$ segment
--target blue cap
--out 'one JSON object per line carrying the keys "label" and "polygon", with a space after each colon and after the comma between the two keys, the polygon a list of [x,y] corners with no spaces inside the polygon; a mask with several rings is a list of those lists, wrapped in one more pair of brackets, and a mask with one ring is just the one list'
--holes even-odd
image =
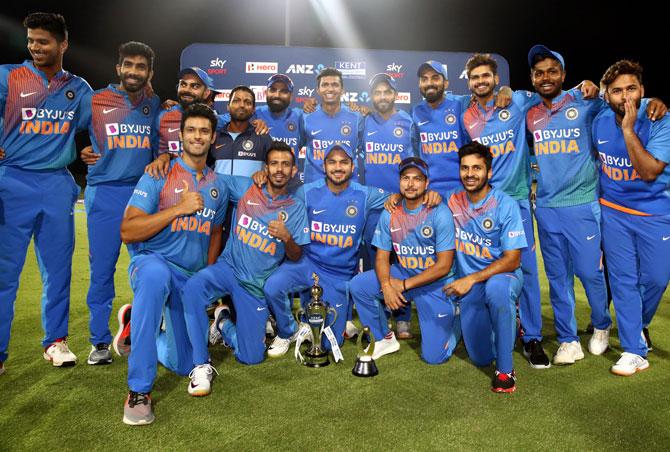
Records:
{"label": "blue cap", "polygon": [[281,82],[285,83],[289,91],[289,92],[293,93],[294,85],[290,77],[284,74],[277,73],[269,77],[266,85],[268,89],[276,82]]}
{"label": "blue cap", "polygon": [[211,90],[215,90],[214,85],[213,79],[202,69],[198,67],[187,67],[180,71],[178,76],[180,79],[185,75],[189,74],[193,74],[197,76],[207,88]]}
{"label": "blue cap", "polygon": [[393,90],[397,92],[397,84],[394,78],[389,75],[385,73],[377,73],[370,79],[369,86],[370,91],[374,90],[376,85],[383,82],[388,84]]}
{"label": "blue cap", "polygon": [[351,148],[351,147],[341,143],[335,143],[328,148],[323,157],[327,157],[333,150],[341,150],[346,153],[347,156],[353,160],[353,152]]}
{"label": "blue cap", "polygon": [[415,168],[419,170],[428,180],[429,178],[429,171],[428,164],[423,160],[417,157],[408,157],[401,161],[399,165],[399,172],[401,175],[405,169],[411,168]]}
{"label": "blue cap", "polygon": [[448,81],[447,65],[442,63],[435,60],[428,60],[420,65],[417,71],[417,76],[420,77],[422,72],[426,69],[433,69],[439,74],[443,75],[444,79]]}
{"label": "blue cap", "polygon": [[558,61],[563,69],[565,69],[565,65],[564,60],[561,54],[555,51],[551,50],[543,45],[539,44],[533,46],[530,50],[528,54],[528,62],[531,69],[534,65],[534,61],[537,56],[542,56],[554,59]]}

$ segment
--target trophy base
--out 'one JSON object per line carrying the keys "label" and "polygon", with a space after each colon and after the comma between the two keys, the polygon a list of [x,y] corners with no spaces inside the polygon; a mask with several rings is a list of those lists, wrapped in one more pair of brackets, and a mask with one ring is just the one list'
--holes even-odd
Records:
{"label": "trophy base", "polygon": [[363,356],[358,358],[352,370],[352,373],[354,376],[366,378],[367,377],[373,377],[378,375],[378,370],[376,365],[373,359],[369,356]]}
{"label": "trophy base", "polygon": [[312,353],[308,351],[305,355],[305,359],[303,364],[308,367],[317,368],[324,367],[330,364],[329,358],[328,356],[328,352]]}

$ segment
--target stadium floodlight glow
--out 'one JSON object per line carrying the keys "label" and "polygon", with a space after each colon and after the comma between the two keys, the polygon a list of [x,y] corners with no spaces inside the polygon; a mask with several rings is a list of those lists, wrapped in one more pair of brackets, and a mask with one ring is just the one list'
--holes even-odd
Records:
{"label": "stadium floodlight glow", "polygon": [[310,4],[316,13],[320,23],[323,29],[334,44],[338,47],[363,48],[363,41],[350,16],[342,0],[310,0]]}

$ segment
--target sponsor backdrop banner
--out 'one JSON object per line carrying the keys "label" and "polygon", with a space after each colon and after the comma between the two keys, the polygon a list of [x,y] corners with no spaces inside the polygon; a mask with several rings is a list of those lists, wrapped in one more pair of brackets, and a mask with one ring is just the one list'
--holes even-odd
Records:
{"label": "sponsor backdrop banner", "polygon": [[[258,105],[265,102],[266,81],[273,73],[284,73],[291,77],[295,85],[291,105],[300,107],[308,97],[315,97],[316,76],[324,67],[334,67],[343,73],[345,93],[342,100],[364,104],[369,102],[368,80],[376,73],[384,72],[395,78],[398,84],[397,107],[410,111],[411,107],[421,101],[416,73],[420,64],[427,60],[436,60],[446,65],[450,82],[449,91],[455,94],[469,94],[464,68],[471,53],[459,52],[407,51],[337,48],[294,47],[249,45],[209,44],[196,43],[188,46],[181,52],[181,68],[196,66],[206,71],[213,78],[216,88],[222,92],[216,98],[215,106],[219,112],[225,111],[230,90],[237,85],[247,85],[255,92]],[[498,63],[498,68],[501,84],[509,85],[509,64],[501,55],[492,54]]]}

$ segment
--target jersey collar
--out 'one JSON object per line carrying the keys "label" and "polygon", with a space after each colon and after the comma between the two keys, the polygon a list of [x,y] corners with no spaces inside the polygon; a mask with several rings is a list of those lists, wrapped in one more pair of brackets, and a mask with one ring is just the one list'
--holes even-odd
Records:
{"label": "jersey collar", "polygon": [[[24,66],[28,67],[28,68],[43,79],[48,83],[49,83],[49,81],[46,76],[42,71],[35,67],[35,66],[32,60],[25,60],[24,62]],[[61,68],[61,70],[60,70],[55,74],[53,79],[57,79],[60,78],[66,74],[65,70]]]}
{"label": "jersey collar", "polygon": [[[180,156],[175,159],[175,163],[178,164],[184,169],[193,175],[194,177],[197,176],[197,171],[186,164]],[[208,175],[210,171],[212,171],[206,164],[202,171],[204,178]]]}

